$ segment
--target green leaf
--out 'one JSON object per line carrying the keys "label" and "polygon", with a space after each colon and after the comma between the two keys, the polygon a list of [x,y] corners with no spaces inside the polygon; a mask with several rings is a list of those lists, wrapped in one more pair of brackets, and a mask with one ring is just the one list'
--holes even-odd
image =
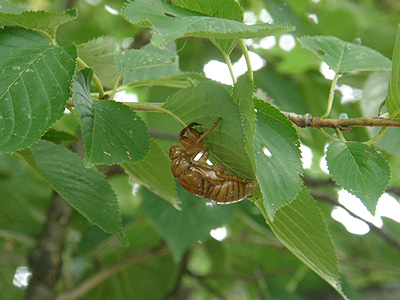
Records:
{"label": "green leaf", "polygon": [[6,155],[0,155],[0,197],[1,201],[0,214],[0,231],[7,229],[31,236],[35,236],[40,232],[43,225],[44,213],[48,207],[53,191],[32,168],[27,167],[26,163],[16,156]]}
{"label": "green leaf", "polygon": [[15,6],[8,2],[0,0],[0,12],[4,14],[19,14],[23,12],[25,10],[19,7]]}
{"label": "green leaf", "polygon": [[[255,85],[259,88],[266,92],[268,96],[272,99],[274,105],[281,110],[288,111],[294,111],[299,114],[303,114],[310,113],[308,110],[306,100],[304,96],[304,93],[301,89],[301,85],[296,81],[279,73],[274,70],[267,68],[263,68],[254,73]],[[293,99],[297,99],[294,102]],[[298,59],[300,57],[295,57]],[[312,98],[311,96],[308,97]]]}
{"label": "green leaf", "polygon": [[172,43],[163,48],[158,48],[151,45],[147,45],[140,49],[135,49],[125,50],[119,53],[115,57],[115,63],[119,72],[124,72],[130,70],[146,68],[158,67],[162,66],[173,65],[175,70],[177,67],[178,57],[176,51],[175,46],[176,45]]}
{"label": "green leaf", "polygon": [[304,186],[294,201],[277,211],[273,222],[266,216],[267,223],[278,238],[292,253],[334,288],[346,299],[347,299],[342,290],[339,277],[338,264],[334,246],[321,212],[316,203],[310,195]]}
{"label": "green leaf", "polygon": [[278,34],[294,30],[295,28],[289,25],[267,24],[247,25],[233,20],[211,17],[179,7],[168,4],[161,0],[137,0],[133,2],[128,2],[122,10],[123,15],[133,24],[152,28],[153,32],[152,43],[157,46],[164,45],[178,38],[191,36],[194,37],[201,37],[231,39],[237,39],[261,37]]}
{"label": "green leaf", "polygon": [[301,45],[305,48],[311,51],[322,59],[331,69],[337,73],[342,73],[354,71],[388,71],[391,67],[391,61],[380,53],[375,50],[368,47],[343,41],[335,37],[327,36],[313,36],[311,37],[308,36],[299,38]]}
{"label": "green leaf", "polygon": [[[233,0],[191,0],[187,1],[181,0],[175,0],[171,2],[175,5],[188,10],[198,12],[205,15],[212,17],[223,18],[239,22],[243,22],[243,9],[237,1]],[[237,39],[212,39],[212,42],[216,44],[218,48],[221,48],[228,56],[237,44]]]}
{"label": "green leaf", "polygon": [[149,45],[137,50],[136,49],[126,50],[119,53],[115,56],[115,63],[119,73],[126,72],[124,82],[126,84],[137,82],[154,78],[164,77],[182,73],[179,69],[179,60],[176,51],[176,47],[174,43],[170,43],[163,47],[159,48]]}
{"label": "green leaf", "polygon": [[146,125],[140,117],[128,107],[122,104],[114,101],[104,100],[93,100],[90,95],[90,85],[93,75],[93,69],[82,69],[76,76],[72,89],[73,93],[72,95],[76,110],[79,116],[83,137],[85,144],[85,165],[90,166],[94,164],[115,164],[129,162],[137,162],[144,158],[149,148],[149,136]]}
{"label": "green leaf", "polygon": [[326,157],[329,171],[336,183],[360,199],[372,214],[375,214],[376,205],[379,198],[385,190],[389,182],[390,176],[390,169],[383,153],[379,151],[374,147],[357,142],[349,142],[345,143],[339,140],[336,140],[328,146]]}
{"label": "green leaf", "polygon": [[291,202],[296,196],[301,188],[302,182],[300,177],[302,173],[301,153],[299,149],[300,142],[296,131],[291,122],[277,109],[271,105],[261,100],[255,100],[256,116],[256,131],[254,139],[254,145],[257,168],[257,178],[263,197],[266,210],[269,218],[273,220],[277,210]]}
{"label": "green leaf", "polygon": [[256,170],[256,165],[254,151],[254,145],[255,119],[255,115],[253,101],[253,95],[254,87],[252,82],[248,75],[244,74],[237,82],[233,88],[233,97],[236,101],[241,111],[242,118],[244,126],[245,138],[245,146],[246,152],[250,160],[253,170]]}
{"label": "green leaf", "polygon": [[116,38],[111,36],[102,36],[84,43],[77,46],[79,57],[84,60],[87,65],[94,69],[94,71],[99,78],[102,84],[108,88],[112,88],[116,81],[118,76],[118,72],[116,67],[114,63],[114,57],[116,53],[120,50],[119,44]]}
{"label": "green leaf", "polygon": [[5,11],[0,9],[0,27],[9,25],[16,26],[21,26],[26,28],[49,32],[53,34],[59,26],[73,20],[77,18],[77,9],[69,9],[62,13],[53,13],[42,11],[25,11],[9,8]]}
{"label": "green leaf", "polygon": [[154,226],[157,232],[165,238],[171,250],[174,260],[177,261],[181,258],[185,250],[198,241],[210,238],[210,230],[222,226],[230,221],[233,211],[233,206],[228,206],[212,205],[204,199],[195,196],[187,192],[181,186],[178,190],[179,199],[181,200],[181,211],[177,210],[154,194],[147,190],[142,189],[140,193],[143,200],[142,207],[146,216]]}
{"label": "green leaf", "polygon": [[81,158],[67,149],[47,141],[40,141],[29,149],[21,151],[20,154],[32,167],[36,169],[55,191],[59,194],[74,207],[77,211],[104,231],[115,235],[122,243],[126,244],[122,228],[117,199],[109,184],[98,170],[85,168]]}
{"label": "green leaf", "polygon": [[50,128],[45,134],[42,138],[42,139],[53,142],[54,143],[59,144],[63,142],[68,142],[77,140],[77,138],[73,135],[70,134],[66,132],[60,131]]}
{"label": "green leaf", "polygon": [[77,55],[75,46],[61,47],[56,47],[49,44],[49,40],[37,32],[19,27],[6,27],[0,30],[0,68],[1,72],[0,83],[0,153],[11,153],[30,146],[39,140],[42,135],[59,119],[63,116],[65,105],[69,97],[69,89],[75,68],[75,63]]}
{"label": "green leaf", "polygon": [[172,0],[173,4],[182,8],[201,13],[205,15],[220,18],[224,18],[241,22],[243,21],[243,9],[237,1],[233,0]]}
{"label": "green leaf", "polygon": [[64,109],[70,93],[70,86],[75,68],[77,55],[75,46],[57,47],[49,44],[49,40],[38,32],[18,27],[5,27],[0,30],[0,153],[11,153],[30,146],[39,140],[42,135],[59,119],[63,116]]}
{"label": "green leaf", "polygon": [[154,139],[150,139],[150,149],[146,156],[141,162],[134,164],[123,164],[122,166],[127,174],[128,174],[132,177],[133,181],[147,188],[160,197],[170,202],[173,206],[178,207],[179,203],[176,192],[176,183],[171,171],[171,165],[169,157]]}
{"label": "green leaf", "polygon": [[387,109],[389,113],[390,119],[398,118],[400,111],[400,23],[398,27],[397,35],[394,47],[392,59],[392,69],[389,86],[388,93],[386,100]]}
{"label": "green leaf", "polygon": [[199,128],[204,131],[208,130],[219,117],[223,118],[218,125],[207,137],[205,142],[206,146],[210,148],[210,153],[217,163],[223,164],[234,175],[248,179],[254,179],[254,172],[251,160],[246,151],[246,135],[252,136],[253,132],[245,132],[244,122],[241,110],[236,102],[226,90],[229,88],[215,82],[210,81],[206,82],[201,82],[196,88],[189,88],[179,91],[170,97],[166,102],[163,107],[171,111],[182,119],[186,123],[196,122],[203,125]]}

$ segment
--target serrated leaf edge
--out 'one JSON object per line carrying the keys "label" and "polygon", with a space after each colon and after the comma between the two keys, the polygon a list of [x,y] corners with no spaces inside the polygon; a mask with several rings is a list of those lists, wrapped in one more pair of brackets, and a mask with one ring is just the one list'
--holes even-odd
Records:
{"label": "serrated leaf edge", "polygon": [[[380,155],[381,155],[382,162],[385,163],[386,167],[388,168],[389,172],[387,179],[384,185],[385,186],[387,187],[389,184],[391,176],[391,169],[385,156],[385,155],[374,146],[373,145],[369,145],[367,146],[371,148],[374,150]],[[345,190],[354,196],[358,198],[352,191],[346,188],[339,183],[331,173],[330,166],[329,168],[328,160],[326,159],[327,155],[330,150],[328,145],[327,150],[325,156],[326,162],[327,160],[327,165],[329,172],[333,180],[337,185]],[[368,210],[369,212],[368,206],[364,203],[363,199],[360,199],[363,204]],[[373,212],[370,211],[373,215],[376,210],[376,205]],[[386,189],[385,187],[381,193],[381,197],[382,195]],[[348,150],[347,144],[348,143],[345,143],[347,148]],[[357,142],[352,141],[356,144]],[[377,201],[377,203],[379,199],[378,197]],[[338,141],[340,140],[336,140],[334,141]]]}

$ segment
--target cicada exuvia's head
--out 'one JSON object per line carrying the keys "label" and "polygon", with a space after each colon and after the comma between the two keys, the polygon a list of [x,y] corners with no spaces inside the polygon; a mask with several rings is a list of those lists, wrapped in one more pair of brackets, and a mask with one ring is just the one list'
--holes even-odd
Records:
{"label": "cicada exuvia's head", "polygon": [[182,146],[176,145],[172,145],[170,148],[169,152],[169,156],[171,160],[172,160],[178,157],[184,153],[184,150]]}

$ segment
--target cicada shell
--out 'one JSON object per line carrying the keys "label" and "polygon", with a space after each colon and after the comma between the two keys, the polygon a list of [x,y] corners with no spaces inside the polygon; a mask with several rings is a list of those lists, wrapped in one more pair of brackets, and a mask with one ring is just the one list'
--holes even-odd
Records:
{"label": "cicada shell", "polygon": [[[179,137],[180,145],[174,145],[170,147],[169,156],[172,161],[171,169],[174,176],[184,189],[193,194],[220,204],[227,204],[237,202],[247,198],[256,187],[256,183],[250,180],[240,178],[232,175],[226,174],[226,168],[221,165],[209,165],[207,161],[209,154],[209,150],[204,144],[204,139],[217,125],[220,120],[220,117],[217,121],[206,133],[202,134],[193,128],[193,127],[201,124],[195,123],[191,123],[180,132]],[[203,151],[201,158],[196,161],[195,157]]]}

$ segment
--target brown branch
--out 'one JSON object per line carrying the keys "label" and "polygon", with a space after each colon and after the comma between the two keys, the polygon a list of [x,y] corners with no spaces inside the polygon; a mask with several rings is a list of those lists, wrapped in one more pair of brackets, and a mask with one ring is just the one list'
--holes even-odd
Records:
{"label": "brown branch", "polygon": [[388,119],[376,117],[353,118],[347,119],[329,119],[313,117],[310,114],[300,115],[293,113],[285,112],[281,112],[289,118],[289,120],[299,127],[306,127],[319,129],[320,128],[338,128],[343,131],[348,131],[352,127],[400,127],[400,119]]}
{"label": "brown branch", "polygon": [[175,282],[174,286],[171,290],[164,298],[165,300],[172,299],[178,299],[182,298],[180,294],[181,294],[181,288],[182,280],[184,276],[187,271],[187,266],[191,252],[189,249],[188,251],[186,251],[180,263]]}
{"label": "brown branch", "polygon": [[[29,265],[32,271],[32,275],[25,295],[25,299],[54,299],[56,295],[54,288],[60,275],[62,264],[62,250],[64,243],[64,239],[70,216],[72,212],[72,208],[59,194],[55,192],[49,207],[46,220],[40,236],[37,241],[35,247],[30,254],[29,259]],[[79,155],[83,156],[84,150],[82,136],[78,135],[79,140],[74,142],[70,145],[70,149]]]}
{"label": "brown branch", "polygon": [[32,271],[32,275],[25,295],[25,299],[54,299],[56,294],[54,288],[60,274],[62,263],[61,254],[64,242],[64,238],[69,219],[72,209],[70,205],[59,195],[55,193],[49,208],[46,221],[35,247],[32,251],[29,257],[29,265]]}
{"label": "brown branch", "polygon": [[400,196],[400,187],[395,186],[393,187],[394,186],[389,186],[386,191],[386,192],[395,196],[399,198]]}
{"label": "brown branch", "polygon": [[[281,111],[281,113],[288,117],[289,120],[299,127],[305,128],[305,127],[317,129],[324,128],[338,128],[342,131],[348,131],[352,129],[349,127],[400,127],[400,119],[389,119],[377,117],[350,118],[348,119],[328,119],[324,118],[314,117],[310,114],[301,115],[294,113]],[[154,110],[150,108],[130,108],[136,111],[152,112],[159,113],[163,113],[158,110]],[[165,103],[149,102],[143,102],[143,104],[150,104],[154,106],[161,106]],[[68,102],[69,106],[74,107],[71,100]]]}
{"label": "brown branch", "polygon": [[197,275],[188,270],[187,269],[186,274],[197,280],[198,283],[216,297],[217,299],[226,300],[228,299],[222,293],[216,289],[211,285],[206,282],[207,281],[207,277]]}
{"label": "brown branch", "polygon": [[124,260],[121,261],[112,266],[97,273],[89,278],[76,288],[74,289],[59,295],[55,300],[69,300],[81,298],[94,288],[109,278],[122,271],[128,267],[139,263],[155,256],[168,254],[170,252],[168,248],[163,245],[147,251],[141,252],[143,253],[133,255]]}

